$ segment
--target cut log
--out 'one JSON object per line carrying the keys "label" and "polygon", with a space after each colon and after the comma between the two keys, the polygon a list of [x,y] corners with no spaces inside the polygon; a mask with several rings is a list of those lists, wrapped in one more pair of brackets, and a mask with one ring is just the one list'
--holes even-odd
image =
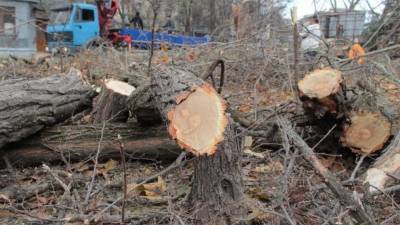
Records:
{"label": "cut log", "polygon": [[391,124],[386,117],[384,117],[381,113],[375,112],[375,113],[364,111],[360,111],[351,113],[350,120],[350,124],[346,124],[340,140],[343,146],[349,148],[355,152],[360,154],[364,154],[368,155],[382,149],[384,145],[388,140],[391,134]]}
{"label": "cut log", "polygon": [[128,99],[128,108],[130,112],[137,120],[142,126],[151,126],[162,123],[162,118],[159,112],[156,108],[152,94],[149,80],[144,83],[135,90],[131,94]]}
{"label": "cut log", "polygon": [[37,79],[13,79],[0,82],[0,148],[9,143],[15,142],[28,137],[48,126],[64,120],[86,108],[91,107],[91,100],[94,96],[94,93],[89,85],[87,85],[82,81],[80,72],[76,70],[72,70],[68,75],[56,75],[45,78]]}
{"label": "cut log", "polygon": [[174,160],[179,155],[181,151],[178,146],[170,139],[164,126],[140,128],[136,125],[124,123],[107,123],[103,131],[101,125],[73,125],[57,126],[47,129],[28,139],[22,143],[18,143],[8,146],[0,156],[1,159],[7,159],[15,166],[22,167],[39,165],[44,162],[47,163],[61,162],[63,156],[67,161],[74,162],[89,158],[95,155],[97,151],[100,137],[103,132],[103,139],[101,146],[100,160],[112,158],[120,159],[120,146],[116,136],[120,135],[126,152],[127,158],[138,159],[149,159],[154,160],[158,159],[168,161]]}
{"label": "cut log", "polygon": [[225,112],[226,103],[209,84],[196,77],[192,73],[177,69],[165,67],[160,67],[151,78],[151,86],[155,102],[158,109],[169,127],[169,133],[183,149],[197,156],[194,163],[194,177],[192,189],[188,199],[197,220],[196,224],[227,224],[235,215],[243,216],[245,211],[241,200],[243,200],[243,190],[241,176],[241,137],[236,133],[234,124]]}
{"label": "cut log", "polygon": [[384,152],[367,171],[365,175],[364,183],[368,183],[370,185],[369,192],[377,192],[384,189],[390,182],[397,180],[400,175],[400,131],[398,133],[391,143],[384,151]]}
{"label": "cut log", "polygon": [[361,90],[358,94],[356,100],[351,106],[355,109],[360,109],[375,112],[379,111],[388,118],[392,125],[392,135],[396,135],[400,128],[400,86],[397,82],[386,77],[375,73],[372,79],[366,79],[363,77],[356,79],[356,91],[359,87]]}
{"label": "cut log", "polygon": [[100,95],[99,95],[94,107],[94,123],[100,123],[104,121],[111,122],[126,122],[129,116],[129,113],[126,104],[127,100],[130,95],[135,89],[134,87],[124,82],[119,81],[111,79],[109,80],[105,80]]}
{"label": "cut log", "polygon": [[319,119],[325,116],[332,116],[336,118],[341,118],[345,114],[344,109],[343,78],[341,72],[339,71],[328,68],[324,69],[316,70],[306,75],[303,79],[298,82],[298,86],[300,94],[299,96],[303,103],[303,106],[307,112],[312,114]]}

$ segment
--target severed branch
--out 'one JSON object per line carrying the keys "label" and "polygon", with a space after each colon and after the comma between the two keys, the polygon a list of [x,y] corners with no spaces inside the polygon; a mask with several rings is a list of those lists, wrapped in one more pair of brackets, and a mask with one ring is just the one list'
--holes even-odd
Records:
{"label": "severed branch", "polygon": [[400,171],[399,160],[400,162],[400,133],[399,131],[393,139],[391,143],[383,152],[384,152],[374,163],[366,172],[365,175],[364,183],[369,183],[371,187],[369,189],[370,193],[378,192],[384,188],[392,179],[392,177],[396,177]]}
{"label": "severed branch", "polygon": [[323,177],[326,184],[332,191],[337,197],[342,205],[350,210],[351,216],[361,224],[370,224],[375,225],[377,224],[372,218],[366,210],[366,209],[362,204],[360,199],[355,199],[351,193],[346,189],[343,186],[335,176],[323,166],[312,149],[307,144],[294,130],[288,120],[283,118],[278,118],[280,126],[283,132],[290,138],[293,143],[295,147],[302,151],[305,158],[319,174]]}

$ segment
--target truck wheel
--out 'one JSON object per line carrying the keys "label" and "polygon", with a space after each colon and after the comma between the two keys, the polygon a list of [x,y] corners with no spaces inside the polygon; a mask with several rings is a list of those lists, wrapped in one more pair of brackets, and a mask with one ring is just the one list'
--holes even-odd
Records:
{"label": "truck wheel", "polygon": [[86,44],[86,49],[94,50],[97,49],[101,48],[102,50],[106,50],[107,48],[113,46],[107,41],[105,41],[101,39],[96,39],[91,41]]}

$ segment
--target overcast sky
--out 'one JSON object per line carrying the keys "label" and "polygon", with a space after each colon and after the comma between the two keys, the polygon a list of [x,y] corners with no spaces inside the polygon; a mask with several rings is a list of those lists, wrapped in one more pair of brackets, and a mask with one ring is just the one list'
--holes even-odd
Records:
{"label": "overcast sky", "polygon": [[[314,14],[315,8],[314,4],[314,0],[293,0],[293,2],[289,4],[287,9],[286,10],[285,17],[290,17],[290,8],[294,6],[297,6],[298,10],[298,15],[299,19],[306,15],[309,15]],[[373,7],[376,12],[381,13],[384,7],[384,0],[365,0],[361,0],[359,4],[356,9],[365,10],[369,10],[368,6],[367,1],[369,1],[370,5]],[[321,11],[325,10],[329,10],[331,7],[330,0],[315,0],[316,4],[317,10]],[[338,9],[339,8],[344,8],[345,6],[344,1],[347,1],[345,0],[337,0]]]}

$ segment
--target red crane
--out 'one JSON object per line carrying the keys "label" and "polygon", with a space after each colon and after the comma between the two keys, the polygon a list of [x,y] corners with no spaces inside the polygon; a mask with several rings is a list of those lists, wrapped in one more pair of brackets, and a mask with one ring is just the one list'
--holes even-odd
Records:
{"label": "red crane", "polygon": [[99,19],[101,34],[102,37],[108,37],[110,28],[111,28],[112,23],[113,19],[119,8],[119,1],[117,0],[108,0],[110,1],[102,0],[96,0],[96,4],[98,9],[99,15]]}
{"label": "red crane", "polygon": [[118,0],[96,0],[96,4],[98,9],[99,15],[99,21],[101,37],[110,39],[113,43],[114,44],[119,44],[126,45],[130,46],[132,40],[131,36],[127,35],[121,35],[117,32],[110,33],[110,29],[112,25],[113,19],[116,13],[118,12],[120,5]]}

